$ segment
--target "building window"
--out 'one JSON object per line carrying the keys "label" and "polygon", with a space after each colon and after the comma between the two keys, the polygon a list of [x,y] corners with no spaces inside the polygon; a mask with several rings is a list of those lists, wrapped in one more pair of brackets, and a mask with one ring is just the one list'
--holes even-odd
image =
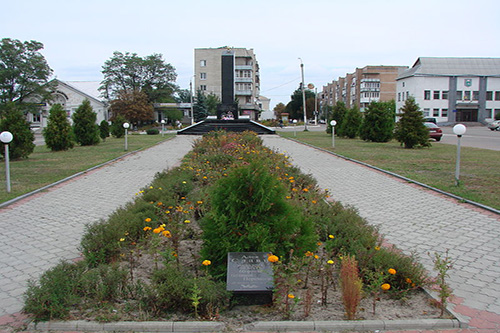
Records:
{"label": "building window", "polygon": [[409,97],[409,91],[407,91],[406,94],[406,99],[410,98]]}
{"label": "building window", "polygon": [[200,67],[206,67],[207,63],[207,60],[201,60],[200,63]]}
{"label": "building window", "polygon": [[37,114],[32,114],[32,122],[37,123],[41,122],[41,117],[39,113]]}
{"label": "building window", "polygon": [[398,102],[402,101],[401,100],[401,92],[399,92],[398,95]]}
{"label": "building window", "polygon": [[473,91],[472,98],[474,101],[478,101],[479,99],[479,91]]}
{"label": "building window", "polygon": [[448,91],[442,91],[441,99],[446,100],[448,99]]}
{"label": "building window", "polygon": [[441,114],[442,117],[448,117],[448,109],[442,109]]}
{"label": "building window", "polygon": [[429,108],[425,108],[424,107],[423,112],[424,117],[429,117],[430,113],[430,109]]}
{"label": "building window", "polygon": [[462,100],[463,98],[462,99],[463,94],[463,91],[456,91],[456,99],[458,100]]}
{"label": "building window", "polygon": [[500,114],[500,109],[495,109],[494,111],[494,115],[493,114],[491,118],[494,118],[496,114],[497,115]]}
{"label": "building window", "polygon": [[486,94],[486,100],[488,101],[492,101],[493,99],[493,92],[491,91],[487,91]]}
{"label": "building window", "polygon": [[464,100],[469,101],[471,100],[471,91],[464,91]]}
{"label": "building window", "polygon": [[433,91],[433,99],[440,99],[440,91]]}
{"label": "building window", "polygon": [[200,73],[200,79],[202,80],[206,80],[207,76],[207,74],[205,73]]}
{"label": "building window", "polygon": [[207,90],[207,86],[205,85],[200,85],[200,90],[202,91],[206,91]]}
{"label": "building window", "polygon": [[439,117],[439,108],[434,108],[433,111],[433,117]]}
{"label": "building window", "polygon": [[485,113],[486,111],[485,116],[487,118],[493,118],[493,114],[492,109],[485,109]]}
{"label": "building window", "polygon": [[499,101],[500,99],[500,91],[495,91],[495,101]]}
{"label": "building window", "polygon": [[425,90],[424,93],[424,100],[430,100],[430,90]]}

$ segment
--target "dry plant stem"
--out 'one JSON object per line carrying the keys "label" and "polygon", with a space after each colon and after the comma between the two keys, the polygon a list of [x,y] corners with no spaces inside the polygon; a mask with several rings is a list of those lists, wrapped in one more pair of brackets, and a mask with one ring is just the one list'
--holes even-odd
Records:
{"label": "dry plant stem", "polygon": [[341,274],[342,292],[343,302],[348,320],[355,320],[357,308],[361,299],[361,290],[362,284],[359,275],[357,264],[355,258],[349,255],[342,260],[341,267]]}

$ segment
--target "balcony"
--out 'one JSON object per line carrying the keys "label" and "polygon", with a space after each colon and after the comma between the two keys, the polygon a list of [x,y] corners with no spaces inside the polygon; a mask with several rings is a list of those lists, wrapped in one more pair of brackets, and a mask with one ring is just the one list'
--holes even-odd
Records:
{"label": "balcony", "polygon": [[253,70],[253,65],[236,65],[234,66],[235,70]]}
{"label": "balcony", "polygon": [[235,82],[246,82],[251,83],[253,82],[253,78],[245,77],[235,77]]}
{"label": "balcony", "polygon": [[235,90],[235,95],[242,96],[252,96],[252,90]]}

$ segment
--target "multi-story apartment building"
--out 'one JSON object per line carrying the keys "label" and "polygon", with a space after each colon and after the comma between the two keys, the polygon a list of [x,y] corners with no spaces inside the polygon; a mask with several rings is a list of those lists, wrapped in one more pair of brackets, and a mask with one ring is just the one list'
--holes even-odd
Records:
{"label": "multi-story apartment building", "polygon": [[485,123],[492,120],[495,114],[500,113],[500,58],[442,58],[420,57],[412,67],[399,75],[397,79],[397,94],[396,105],[398,110],[402,107],[409,96],[413,96],[423,112],[425,117],[434,117],[439,122],[443,123],[468,122],[480,122]]}
{"label": "multi-story apartment building", "polygon": [[366,67],[356,69],[354,73],[349,73],[344,77],[340,77],[327,85],[323,87],[323,103],[329,105],[333,105],[338,101],[343,101],[348,108],[356,106],[362,111],[373,101],[387,101],[394,100],[396,96],[396,79],[400,72],[408,68],[407,66],[364,66]]}
{"label": "multi-story apartment building", "polygon": [[[257,120],[261,104],[259,100],[260,86],[260,81],[259,66],[253,49],[237,48],[229,48],[234,54],[234,89],[235,99],[238,103],[241,115],[249,115],[252,120]],[[221,85],[222,87],[221,61],[222,53],[228,50],[228,47],[221,47],[217,48],[199,48],[195,49],[195,89],[207,94],[214,94],[221,98],[222,96]]]}

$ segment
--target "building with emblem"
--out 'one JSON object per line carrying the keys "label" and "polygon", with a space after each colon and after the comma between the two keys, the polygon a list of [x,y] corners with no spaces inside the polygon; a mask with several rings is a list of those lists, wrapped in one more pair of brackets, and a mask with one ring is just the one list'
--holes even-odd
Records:
{"label": "building with emblem", "polygon": [[444,124],[452,124],[458,122],[479,122],[484,124],[493,120],[495,115],[500,113],[500,58],[453,58],[419,57],[411,68],[401,73],[397,78],[396,106],[398,111],[410,96],[414,97],[426,117],[436,118],[437,122]]}

